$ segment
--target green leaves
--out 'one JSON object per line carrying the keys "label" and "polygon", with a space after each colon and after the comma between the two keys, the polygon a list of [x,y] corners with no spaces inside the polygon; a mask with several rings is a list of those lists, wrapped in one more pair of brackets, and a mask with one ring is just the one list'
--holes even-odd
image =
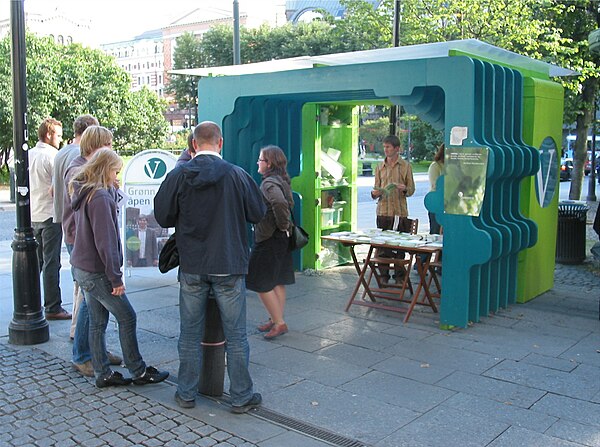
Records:
{"label": "green leaves", "polygon": [[[51,116],[63,122],[64,139],[73,138],[72,124],[77,116],[86,113],[96,116],[102,125],[111,129],[115,133],[114,147],[120,149],[156,147],[167,136],[168,126],[162,114],[165,106],[152,92],[130,92],[131,83],[129,75],[117,65],[113,58],[100,51],[74,44],[64,46],[56,44],[49,38],[41,38],[31,34],[26,34],[26,45],[29,145],[37,142],[37,128],[44,117]],[[0,41],[0,148],[4,149],[12,147],[12,81],[10,35]]]}

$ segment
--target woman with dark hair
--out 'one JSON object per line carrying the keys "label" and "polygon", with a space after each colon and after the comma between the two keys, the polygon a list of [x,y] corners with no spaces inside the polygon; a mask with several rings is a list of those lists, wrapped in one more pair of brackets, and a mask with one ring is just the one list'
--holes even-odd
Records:
{"label": "woman with dark hair", "polygon": [[[443,171],[444,163],[444,154],[445,146],[443,142],[439,147],[434,157],[434,160],[431,164],[428,170],[428,174],[430,183],[430,191],[436,191],[436,184],[437,180],[441,175]],[[438,223],[434,213],[428,212],[430,227],[430,234],[440,234],[441,228],[440,224]]]}
{"label": "woman with dark hair", "polygon": [[268,146],[261,149],[258,161],[258,173],[262,174],[261,190],[268,210],[263,218],[255,227],[255,244],[252,251],[249,263],[249,269],[246,281],[247,288],[257,292],[270,317],[267,322],[258,326],[259,331],[266,332],[264,339],[272,339],[286,333],[288,329],[283,317],[286,298],[285,286],[295,283],[292,255],[289,246],[289,231],[292,225],[290,220],[293,201],[289,175],[286,173],[287,161],[286,156],[278,146]]}

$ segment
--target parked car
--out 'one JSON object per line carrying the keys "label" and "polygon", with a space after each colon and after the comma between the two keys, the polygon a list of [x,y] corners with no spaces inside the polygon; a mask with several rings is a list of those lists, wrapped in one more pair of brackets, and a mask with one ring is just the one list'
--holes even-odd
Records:
{"label": "parked car", "polygon": [[561,161],[560,172],[560,181],[566,181],[571,180],[573,167],[573,160],[571,159],[564,159]]}

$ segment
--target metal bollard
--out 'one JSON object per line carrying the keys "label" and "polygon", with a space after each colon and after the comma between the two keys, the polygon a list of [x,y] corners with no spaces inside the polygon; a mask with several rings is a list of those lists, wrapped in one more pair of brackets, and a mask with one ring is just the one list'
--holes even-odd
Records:
{"label": "metal bollard", "polygon": [[204,339],[202,343],[202,366],[198,390],[200,394],[216,397],[222,396],[224,385],[225,357],[225,338],[217,302],[213,297],[208,300],[205,322],[205,330]]}

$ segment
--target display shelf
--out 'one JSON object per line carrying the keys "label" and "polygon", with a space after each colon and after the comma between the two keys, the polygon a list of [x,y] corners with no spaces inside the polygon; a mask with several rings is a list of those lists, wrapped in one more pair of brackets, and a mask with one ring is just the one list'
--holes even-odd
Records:
{"label": "display shelf", "polygon": [[[293,189],[302,197],[302,221],[304,228],[311,230],[311,238],[308,246],[303,249],[302,268],[320,269],[345,264],[351,258],[347,247],[322,243],[321,235],[337,231],[352,231],[356,229],[357,213],[357,179],[358,109],[352,105],[342,103],[334,104],[312,104],[303,106],[303,150],[304,156],[301,175],[292,180]],[[339,213],[332,213],[333,208],[337,209]],[[342,183],[342,179],[346,180],[347,184]],[[320,183],[327,180],[325,185]]]}

